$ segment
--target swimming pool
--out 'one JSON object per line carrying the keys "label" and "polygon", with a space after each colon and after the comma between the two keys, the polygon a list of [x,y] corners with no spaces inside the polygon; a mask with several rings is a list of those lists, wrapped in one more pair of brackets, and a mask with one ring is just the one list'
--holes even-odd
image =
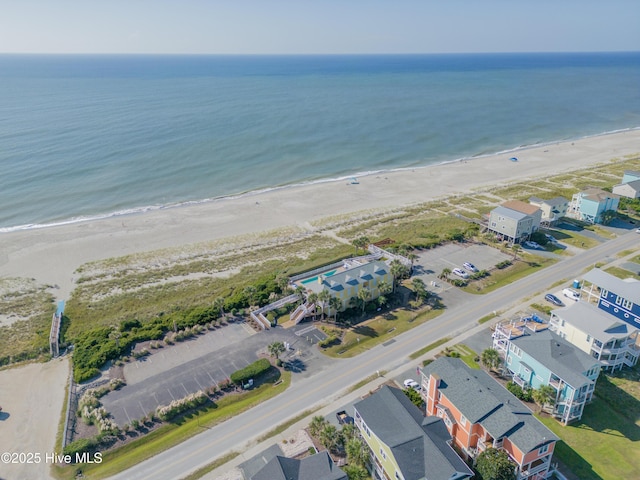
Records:
{"label": "swimming pool", "polygon": [[[315,282],[317,282],[318,278],[318,275],[314,276],[304,280],[303,279],[300,283],[304,285]],[[333,275],[336,273],[337,269],[334,269],[334,270],[321,274],[325,277]]]}

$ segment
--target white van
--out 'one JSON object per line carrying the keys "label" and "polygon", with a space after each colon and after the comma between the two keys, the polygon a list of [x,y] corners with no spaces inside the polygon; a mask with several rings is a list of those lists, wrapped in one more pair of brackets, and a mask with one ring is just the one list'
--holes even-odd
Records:
{"label": "white van", "polygon": [[565,297],[578,301],[580,297],[580,294],[576,291],[570,288],[564,288],[562,292]]}

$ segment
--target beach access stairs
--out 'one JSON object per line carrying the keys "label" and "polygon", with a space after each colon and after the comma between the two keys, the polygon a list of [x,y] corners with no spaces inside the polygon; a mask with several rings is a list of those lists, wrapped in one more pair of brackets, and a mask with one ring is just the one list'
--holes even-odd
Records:
{"label": "beach access stairs", "polygon": [[251,319],[254,321],[260,330],[264,330],[269,329],[271,325],[270,321],[266,318],[265,313],[279,308],[285,305],[296,302],[300,300],[300,296],[297,294],[292,294],[260,308],[253,311],[250,314]]}
{"label": "beach access stairs", "polygon": [[58,301],[58,306],[56,311],[53,315],[52,319],[52,323],[50,331],[49,341],[50,347],[50,353],[53,358],[59,357],[59,340],[61,324],[65,305],[65,300]]}

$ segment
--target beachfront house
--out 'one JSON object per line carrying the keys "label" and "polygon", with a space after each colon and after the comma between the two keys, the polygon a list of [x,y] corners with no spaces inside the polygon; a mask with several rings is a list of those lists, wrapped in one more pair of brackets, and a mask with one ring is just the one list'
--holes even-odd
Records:
{"label": "beachfront house", "polygon": [[588,302],[580,301],[568,307],[553,310],[550,317],[549,329],[556,333],[561,337],[600,362],[605,370],[615,371],[625,366],[632,367],[637,364],[640,353],[640,348],[637,344],[638,338],[638,330],[627,323],[621,321]]}
{"label": "beachfront house", "polygon": [[624,172],[621,183],[613,187],[612,192],[618,195],[629,198],[634,199],[640,198],[640,172],[628,170]]}
{"label": "beachfront house", "polygon": [[581,288],[583,293],[583,298],[590,302],[595,302],[598,308],[618,319],[628,324],[634,329],[640,329],[640,281],[630,278],[624,280],[614,276],[598,268],[594,268],[584,275]]}
{"label": "beachfront house", "polygon": [[529,203],[534,206],[540,208],[541,212],[541,224],[548,225],[554,225],[558,220],[566,215],[569,204],[569,200],[561,196],[550,199],[544,199],[533,196],[529,198]]}
{"label": "beachfront house", "polygon": [[496,325],[493,337],[493,346],[499,353],[507,370],[515,383],[525,389],[537,389],[544,385],[549,385],[556,390],[555,400],[549,413],[564,424],[580,419],[585,405],[592,400],[596,382],[601,369],[601,364],[597,359],[577,348],[556,334],[547,329],[529,329],[528,325],[516,326],[510,322]]}
{"label": "beachfront house", "polygon": [[542,216],[542,212],[539,207],[517,200],[510,200],[491,210],[487,229],[496,234],[499,239],[507,241],[511,243],[519,243],[528,239],[531,234],[539,229]]}
{"label": "beachfront house", "polygon": [[273,455],[260,470],[248,477],[245,475],[246,480],[347,480],[347,474],[336,466],[327,452],[325,451],[300,459],[289,458],[279,455]]}
{"label": "beachfront house", "polygon": [[588,223],[602,223],[606,218],[606,212],[613,212],[617,211],[619,203],[619,195],[608,192],[598,188],[589,188],[574,195],[567,211],[567,216],[569,216]]}
{"label": "beachfront house", "polygon": [[369,450],[369,471],[374,479],[424,480],[454,480],[471,478],[474,474],[451,446],[451,437],[442,419],[435,416],[424,416],[423,412],[415,406],[401,390],[384,385],[379,391],[354,404],[354,422]]}
{"label": "beachfront house", "polygon": [[518,480],[541,480],[547,477],[555,445],[558,438],[536,418],[526,406],[488,374],[482,370],[471,369],[459,358],[441,357],[422,369],[421,393],[426,403],[426,414],[442,418],[457,448],[466,457],[475,461],[480,453],[491,447],[504,451],[515,465]]}

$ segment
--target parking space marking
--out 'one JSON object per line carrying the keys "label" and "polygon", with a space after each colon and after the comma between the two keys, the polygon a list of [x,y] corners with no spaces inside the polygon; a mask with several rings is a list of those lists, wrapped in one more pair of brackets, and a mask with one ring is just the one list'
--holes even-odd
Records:
{"label": "parking space marking", "polygon": [[123,407],[123,409],[124,413],[127,418],[129,424],[131,422],[131,418],[128,413],[125,407]]}
{"label": "parking space marking", "polygon": [[186,389],[187,388],[183,385],[185,384],[181,382],[181,384],[187,396],[188,395],[191,393]]}

